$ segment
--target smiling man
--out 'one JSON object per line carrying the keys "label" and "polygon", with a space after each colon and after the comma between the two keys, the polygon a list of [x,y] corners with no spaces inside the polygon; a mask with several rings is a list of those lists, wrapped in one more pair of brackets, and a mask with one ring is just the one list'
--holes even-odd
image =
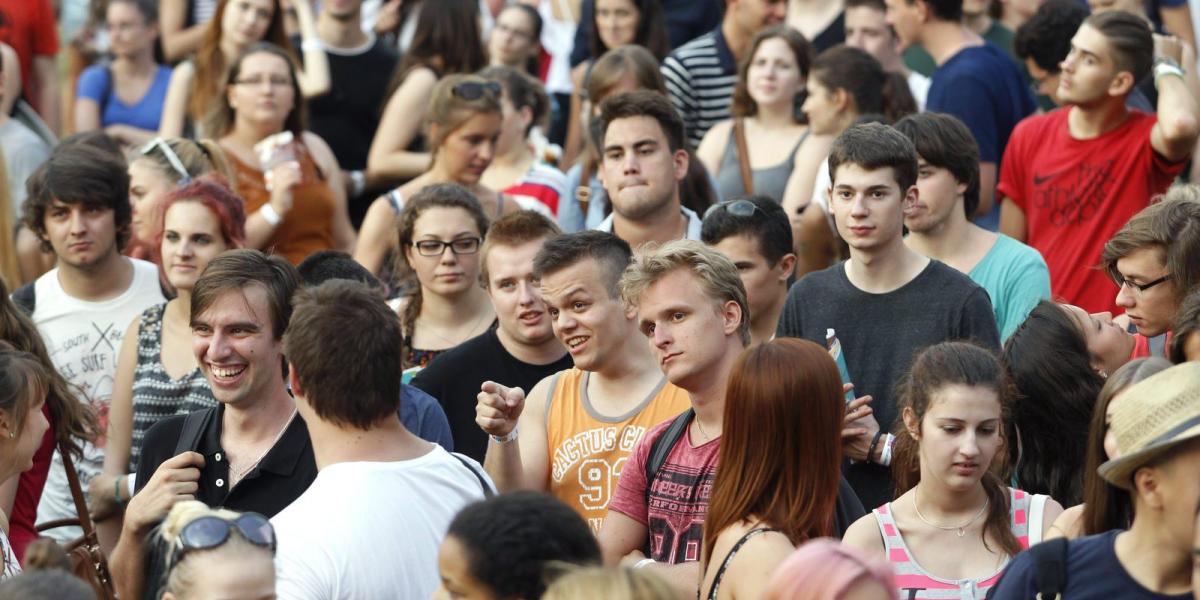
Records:
{"label": "smiling man", "polygon": [[228,251],[212,261],[195,284],[191,302],[193,351],[200,369],[212,387],[218,406],[206,410],[165,418],[147,430],[136,477],[136,491],[127,508],[121,538],[112,556],[113,575],[122,598],[156,598],[165,572],[162,549],[154,546],[146,567],[142,566],[147,536],[178,500],[197,499],[210,506],[256,512],[271,518],[301,495],[315,479],[317,472],[310,436],[285,385],[282,338],[292,314],[292,296],[301,285],[298,273],[285,259],[249,249]]}
{"label": "smiling man", "polygon": [[[29,310],[59,373],[79,391],[79,399],[89,404],[99,418],[102,433],[106,428],[118,353],[128,324],[146,308],[165,301],[158,285],[158,269],[150,263],[121,256],[120,249],[129,238],[131,211],[128,195],[129,181],[124,163],[92,146],[61,146],[28,180],[29,195],[22,208],[26,227],[38,236],[45,251],[53,250],[58,266],[13,294],[14,300]],[[76,510],[61,459],[49,434],[44,440],[31,477],[45,477],[44,490],[31,480],[25,484],[43,490],[37,507],[36,523],[76,517]],[[75,463],[83,487],[103,469],[104,437],[94,443],[83,443],[84,457]],[[77,527],[53,529],[46,533],[62,544],[82,535]],[[15,506],[16,514],[31,518],[36,496],[22,494]]]}
{"label": "smiling man", "polygon": [[567,349],[576,366],[541,380],[529,393],[488,380],[478,395],[476,423],[491,436],[484,465],[501,492],[519,489],[548,491],[586,517],[594,533],[600,531],[616,482],[634,445],[649,428],[680,413],[688,408],[688,394],[667,381],[637,327],[635,311],[627,306],[618,295],[618,280],[631,259],[630,245],[609,233],[590,231],[562,236],[546,242],[533,260],[533,277],[540,281],[540,292],[556,337]]}
{"label": "smiling man", "polygon": [[829,160],[832,183],[830,204],[840,236],[849,244],[850,259],[809,275],[792,286],[782,313],[777,334],[825,344],[827,328],[836,330],[857,396],[872,395],[874,415],[857,422],[866,433],[843,440],[845,455],[855,461],[844,473],[866,507],[875,508],[892,498],[893,487],[887,466],[892,436],[888,435],[897,417],[893,390],[918,350],[946,340],[971,340],[993,350],[999,347],[997,326],[986,292],[958,270],[914,252],[903,241],[904,215],[918,202],[918,157],[912,141],[894,129],[877,123],[850,127],[834,143]]}

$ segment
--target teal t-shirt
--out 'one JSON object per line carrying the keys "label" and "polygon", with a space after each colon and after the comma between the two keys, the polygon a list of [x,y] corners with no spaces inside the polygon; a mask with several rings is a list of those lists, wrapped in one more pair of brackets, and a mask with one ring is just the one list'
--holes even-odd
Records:
{"label": "teal t-shirt", "polygon": [[996,242],[984,257],[968,274],[970,278],[987,292],[991,300],[1002,344],[1024,320],[1039,301],[1051,298],[1050,283],[1047,265],[1038,251],[1010,237],[1000,234]]}

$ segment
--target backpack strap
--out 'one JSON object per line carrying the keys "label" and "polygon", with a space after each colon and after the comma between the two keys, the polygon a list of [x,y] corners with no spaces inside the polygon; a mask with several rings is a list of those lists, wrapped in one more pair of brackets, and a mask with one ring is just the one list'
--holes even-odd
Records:
{"label": "backpack strap", "polygon": [[495,493],[492,488],[478,471],[462,456],[454,452],[447,452],[457,460],[469,471],[470,471],[479,483],[482,489],[485,500],[491,498],[495,495]]}
{"label": "backpack strap", "polygon": [[1066,586],[1066,558],[1068,543],[1067,538],[1056,538],[1031,547],[1031,551],[1035,560],[1037,600],[1061,600],[1063,591]]}
{"label": "backpack strap", "polygon": [[36,280],[18,288],[11,295],[12,301],[25,312],[27,316],[32,316],[36,307]]}
{"label": "backpack strap", "polygon": [[215,407],[192,412],[186,415],[183,427],[174,452],[174,457],[185,451],[192,451],[198,448],[201,435],[206,428],[216,410]]}
{"label": "backpack strap", "polygon": [[652,442],[646,463],[646,475],[645,498],[648,505],[651,484],[656,474],[665,462],[671,450],[678,441],[682,437],[695,414],[693,409],[689,409],[675,418],[668,427]]}

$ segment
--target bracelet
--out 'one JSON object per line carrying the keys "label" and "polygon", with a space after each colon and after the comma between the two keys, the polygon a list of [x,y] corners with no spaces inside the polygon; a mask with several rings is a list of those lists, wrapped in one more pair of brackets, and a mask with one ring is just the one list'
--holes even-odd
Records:
{"label": "bracelet", "polygon": [[498,444],[505,444],[513,441],[517,439],[519,426],[515,426],[507,435],[503,436],[489,435],[492,441]]}
{"label": "bracelet", "polygon": [[1155,63],[1153,69],[1153,79],[1156,91],[1157,90],[1159,81],[1162,77],[1171,76],[1176,76],[1182,79],[1185,78],[1185,71],[1173,59],[1167,58],[1160,58]]}
{"label": "bracelet", "polygon": [[884,445],[881,455],[880,464],[883,466],[890,466],[893,456],[893,448],[895,441],[895,436],[889,433],[885,438]]}
{"label": "bracelet", "polygon": [[351,196],[356,197],[361,195],[365,189],[365,173],[361,170],[349,171],[349,178],[352,185]]}
{"label": "bracelet", "polygon": [[114,482],[114,501],[119,505],[123,505],[124,503],[121,498],[120,492],[122,479],[126,478],[123,476],[118,476]]}
{"label": "bracelet", "polygon": [[884,432],[884,430],[880,429],[875,434],[869,447],[866,459],[866,463],[876,463],[873,458],[875,451]]}
{"label": "bracelet", "polygon": [[323,52],[325,48],[320,40],[313,38],[303,39],[301,45],[302,52],[317,51]]}
{"label": "bracelet", "polygon": [[258,214],[273,227],[277,227],[283,220],[282,216],[277,213],[270,203],[266,203],[259,209]]}
{"label": "bracelet", "polygon": [[650,564],[652,564],[657,561],[651,558],[645,558],[638,561],[632,568],[636,570],[641,569]]}

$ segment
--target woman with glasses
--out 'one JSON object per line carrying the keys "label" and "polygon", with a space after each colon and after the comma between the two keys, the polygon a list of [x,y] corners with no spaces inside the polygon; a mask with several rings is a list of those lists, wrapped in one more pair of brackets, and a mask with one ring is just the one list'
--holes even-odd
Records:
{"label": "woman with glasses", "polygon": [[84,70],[79,78],[74,109],[75,130],[79,132],[101,129],[125,146],[143,144],[154,136],[159,127],[171,69],[156,62],[154,52],[158,36],[158,4],[152,0],[109,0],[105,17],[113,61],[107,65],[93,65]]}
{"label": "woman with glasses", "polygon": [[386,276],[388,259],[395,249],[394,225],[396,216],[402,212],[408,199],[428,185],[443,183],[457,183],[473,193],[488,219],[494,220],[500,216],[521,209],[517,203],[481,184],[481,178],[493,161],[503,122],[501,85],[475,75],[450,75],[437,82],[428,98],[428,140],[434,161],[424,173],[376,200],[370,205],[360,230],[360,239],[353,258],[373,273]]}
{"label": "woman with glasses", "polygon": [[536,9],[526,4],[517,3],[505,6],[498,15],[487,42],[488,64],[493,67],[510,67],[534,77],[539,75],[539,56],[541,49],[540,41],[543,23],[541,16]]}
{"label": "woman with glasses", "polygon": [[[184,500],[175,504],[157,530],[157,542],[166,548],[168,569],[161,591],[162,600],[204,600],[218,598],[225,600],[262,600],[275,598],[275,578],[274,556],[277,544],[274,530],[267,518],[257,513],[241,513],[224,509],[213,509],[196,500]],[[161,582],[149,582],[154,587]]]}
{"label": "woman with glasses", "polygon": [[295,67],[289,54],[280,47],[267,43],[258,43],[248,48],[232,65],[228,74],[215,121],[224,124],[216,133],[235,174],[234,189],[246,202],[246,247],[271,251],[296,265],[313,252],[331,249],[352,251],[355,243],[355,232],[349,220],[345,187],[337,160],[324,140],[304,128],[301,92]]}
{"label": "woman with glasses", "polygon": [[400,315],[402,323],[405,381],[436,356],[494,327],[496,317],[488,296],[479,282],[480,265],[479,250],[488,227],[488,219],[476,196],[463,186],[453,183],[436,183],[420,190],[407,202],[394,230],[401,247],[397,255],[402,271],[408,274],[401,286],[407,291],[394,306]]}
{"label": "woman with glasses", "polygon": [[368,154],[368,173],[379,181],[394,184],[419,176],[430,168],[431,154],[436,151],[432,133],[426,133],[424,140],[421,130],[435,105],[429,101],[435,86],[445,76],[461,73],[472,73],[486,66],[487,62],[479,30],[479,4],[474,0],[439,0],[421,3],[415,35],[397,70],[390,89],[392,89]]}
{"label": "woman with glasses", "polygon": [[[284,12],[281,0],[219,0],[194,59],[179,64],[172,74],[166,95],[162,118],[158,131],[163,137],[216,137],[224,124],[213,119],[219,117],[226,76],[232,63],[247,47],[265,41],[285,50],[290,57],[295,54],[284,27]],[[327,93],[331,84],[327,55],[317,36],[315,22],[310,4],[306,2],[289,2],[289,6],[295,10],[299,27],[304,64],[297,77],[297,87],[305,97],[315,97]]]}
{"label": "woman with glasses", "polygon": [[163,226],[154,258],[160,269],[160,276],[177,292],[174,299],[147,309],[129,325],[122,340],[108,418],[107,444],[103,472],[92,479],[89,488],[93,518],[101,520],[119,511],[132,495],[133,483],[129,474],[136,471],[145,432],[162,418],[212,407],[216,404],[207,380],[200,371],[192,352],[190,322],[191,291],[197,279],[211,260],[226,250],[241,247],[244,241],[245,216],[242,202],[220,179],[206,175],[168,194],[163,203]]}
{"label": "woman with glasses", "polygon": [[128,170],[130,181],[129,195],[132,208],[132,237],[124,252],[131,257],[149,260],[153,255],[155,241],[161,230],[161,204],[166,195],[181,185],[185,185],[203,174],[214,172],[227,181],[232,181],[232,176],[222,150],[216,142],[207,139],[194,141],[183,138],[164,139],[157,136],[130,156]]}
{"label": "woman with glasses", "polygon": [[[813,187],[818,167],[827,154],[832,140],[829,136],[812,136],[796,106],[808,76],[812,53],[811,45],[800,33],[786,26],[773,26],[758,33],[751,42],[751,49],[740,67],[732,105],[733,119],[717,123],[706,133],[695,154],[716,178],[719,196],[728,199],[752,194],[765,196],[781,202],[787,187],[808,191]],[[781,160],[782,149],[789,149]]]}

